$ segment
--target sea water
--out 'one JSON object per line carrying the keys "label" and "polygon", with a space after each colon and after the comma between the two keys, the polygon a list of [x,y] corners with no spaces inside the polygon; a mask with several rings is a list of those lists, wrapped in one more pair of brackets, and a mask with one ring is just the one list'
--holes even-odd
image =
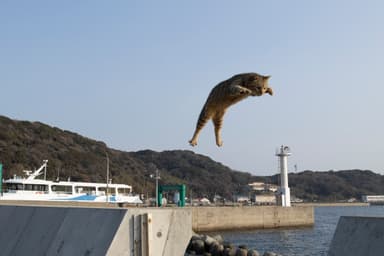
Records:
{"label": "sea water", "polygon": [[245,245],[250,249],[256,249],[262,254],[266,251],[270,251],[278,253],[285,256],[326,256],[340,216],[357,216],[384,217],[384,206],[333,206],[327,207],[323,206],[321,207],[315,207],[315,223],[313,227],[301,228],[268,229],[262,230],[234,232],[226,232],[220,233],[223,237],[225,241],[229,242],[237,246],[241,245]]}

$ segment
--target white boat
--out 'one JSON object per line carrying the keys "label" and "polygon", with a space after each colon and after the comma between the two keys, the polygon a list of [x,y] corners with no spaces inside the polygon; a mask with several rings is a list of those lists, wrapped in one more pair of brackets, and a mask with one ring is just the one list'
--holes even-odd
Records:
{"label": "white boat", "polygon": [[47,201],[70,201],[93,202],[129,203],[132,204],[141,204],[142,202],[138,196],[132,194],[132,186],[124,184],[79,182],[67,181],[50,181],[36,178],[46,172],[47,164],[48,160],[44,160],[43,165],[35,171],[26,171],[26,177],[15,177],[3,181],[3,192],[0,196],[0,200],[24,200]]}

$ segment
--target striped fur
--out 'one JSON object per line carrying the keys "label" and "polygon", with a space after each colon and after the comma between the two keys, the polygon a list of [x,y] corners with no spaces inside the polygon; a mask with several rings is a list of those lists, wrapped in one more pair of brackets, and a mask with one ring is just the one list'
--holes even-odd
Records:
{"label": "striped fur", "polygon": [[273,91],[268,85],[269,76],[263,76],[256,73],[245,73],[241,74],[235,75],[229,79],[222,82],[215,86],[210,93],[203,107],[199,116],[193,137],[189,142],[191,146],[196,146],[199,134],[202,129],[209,120],[212,119],[214,126],[216,141],[217,146],[221,147],[223,143],[221,137],[221,130],[223,122],[223,118],[227,108],[232,105],[250,96],[260,96],[266,93],[273,95]]}

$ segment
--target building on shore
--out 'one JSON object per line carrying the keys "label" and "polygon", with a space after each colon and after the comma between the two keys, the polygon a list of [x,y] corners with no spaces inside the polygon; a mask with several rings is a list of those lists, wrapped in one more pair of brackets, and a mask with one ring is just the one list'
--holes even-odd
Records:
{"label": "building on shore", "polygon": [[269,192],[276,192],[278,190],[278,186],[273,184],[270,184],[262,182],[255,182],[248,184],[248,185],[252,191]]}
{"label": "building on shore", "polygon": [[255,182],[248,184],[248,185],[250,189],[250,198],[251,202],[257,205],[276,205],[276,193],[278,189],[278,185],[270,184],[262,182]]}
{"label": "building on shore", "polygon": [[375,204],[377,204],[384,205],[384,195],[363,195],[362,197],[362,201],[366,203]]}

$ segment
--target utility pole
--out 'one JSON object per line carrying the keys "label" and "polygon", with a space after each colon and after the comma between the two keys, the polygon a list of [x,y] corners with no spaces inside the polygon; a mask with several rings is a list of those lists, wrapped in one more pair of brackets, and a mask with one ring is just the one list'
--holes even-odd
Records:
{"label": "utility pole", "polygon": [[150,176],[151,178],[155,178],[156,182],[156,195],[155,202],[156,207],[158,207],[158,201],[159,197],[158,190],[158,181],[160,178],[160,173],[158,169],[156,167],[155,175],[151,174]]}
{"label": "utility pole", "polygon": [[106,152],[107,167],[106,180],[106,192],[105,190],[106,198],[106,199],[107,204],[109,200],[108,197],[108,192],[109,176],[109,157],[107,151]]}
{"label": "utility pole", "polygon": [[156,169],[155,180],[156,178],[156,206],[157,208],[159,203],[158,201],[159,197],[158,192],[158,181],[160,178],[160,174],[158,169]]}

